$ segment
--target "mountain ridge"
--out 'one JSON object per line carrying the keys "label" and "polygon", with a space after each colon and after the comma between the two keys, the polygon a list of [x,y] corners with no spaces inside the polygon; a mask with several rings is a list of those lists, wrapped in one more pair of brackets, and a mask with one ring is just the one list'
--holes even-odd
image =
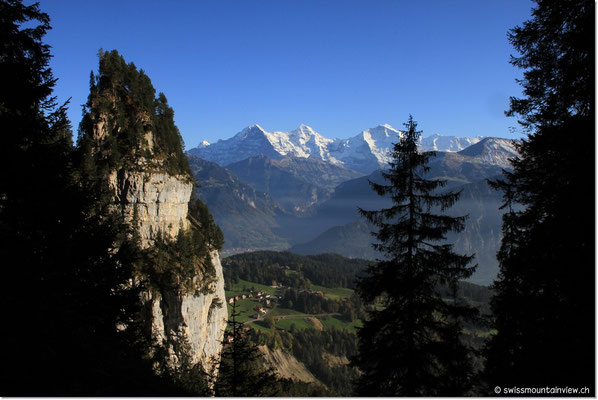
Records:
{"label": "mountain ridge", "polygon": [[[366,174],[383,167],[389,162],[392,146],[403,133],[388,124],[383,124],[361,131],[357,135],[344,139],[329,139],[304,123],[290,132],[276,131],[268,132],[257,123],[245,128],[230,138],[210,144],[205,140],[197,147],[190,149],[189,153],[224,166],[255,156],[263,155],[276,160],[286,157],[314,158]],[[483,137],[468,138],[464,137],[433,135],[420,140],[421,151],[442,151],[457,152],[479,142]]]}
{"label": "mountain ridge", "polygon": [[[251,157],[225,167],[206,160],[203,173],[198,159],[188,153],[195,177],[203,183],[197,195],[208,204],[216,221],[223,229],[227,252],[247,251],[251,249],[291,249],[301,253],[314,252],[335,252],[353,257],[375,258],[375,254],[369,247],[371,231],[360,218],[357,208],[376,209],[389,206],[388,200],[377,196],[371,189],[368,181],[383,183],[382,170],[378,169],[370,174],[354,173],[361,176],[351,178],[351,170],[311,157],[306,158],[287,156],[272,159],[266,156]],[[466,253],[478,251],[477,260],[481,266],[473,280],[482,283],[491,282],[497,271],[495,256],[501,233],[501,213],[498,209],[502,200],[501,194],[493,191],[486,185],[486,179],[494,178],[510,167],[509,159],[517,156],[515,143],[507,139],[487,137],[458,152],[436,152],[429,160],[428,178],[447,180],[446,190],[466,189],[454,210],[459,215],[472,214],[462,235],[451,238],[459,250]],[[390,127],[384,126],[369,135],[378,142],[391,135]],[[247,200],[255,202],[253,207]]]}

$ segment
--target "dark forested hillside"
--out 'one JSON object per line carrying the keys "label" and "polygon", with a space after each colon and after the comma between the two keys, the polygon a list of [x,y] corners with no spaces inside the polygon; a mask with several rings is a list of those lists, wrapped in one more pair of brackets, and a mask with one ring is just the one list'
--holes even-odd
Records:
{"label": "dark forested hillside", "polygon": [[[350,363],[349,359],[357,353],[357,338],[355,334],[367,316],[367,311],[381,307],[381,303],[365,305],[352,289],[356,278],[370,262],[327,254],[312,256],[301,256],[287,252],[273,252],[260,251],[231,256],[222,260],[229,302],[237,298],[237,309],[241,311],[240,320],[244,321],[252,341],[267,348],[263,349],[270,360],[277,360],[275,366],[282,373],[304,383],[291,385],[287,382],[283,392],[292,397],[295,390],[305,394],[307,390],[320,395],[353,395],[353,383],[360,373]],[[489,287],[459,282],[458,296],[469,304],[480,308],[483,314],[488,313]],[[477,322],[466,326],[463,337],[474,348],[479,349],[488,334],[488,329]],[[443,298],[450,299],[451,293],[448,287],[441,286],[436,289]],[[475,368],[480,369],[481,360],[475,356]]]}
{"label": "dark forested hillside", "polygon": [[[596,275],[595,216],[595,165],[596,161],[595,64],[596,2],[589,0],[536,0],[530,19],[510,30],[508,37],[516,52],[509,62],[520,70],[521,97],[511,97],[507,115],[516,116],[527,134],[518,147],[520,158],[514,162],[513,169],[492,184],[502,192],[505,212],[502,228],[504,235],[498,256],[500,273],[494,285],[495,295],[491,301],[493,317],[492,324],[497,331],[486,347],[486,386],[489,394],[495,385],[578,388],[577,395],[595,396],[596,361],[595,354],[595,279]],[[524,205],[521,209],[512,207],[516,203]]]}
{"label": "dark forested hillside", "polygon": [[330,287],[354,288],[354,279],[370,262],[362,259],[350,259],[334,254],[326,254],[303,256],[287,252],[257,251],[253,252],[235,255],[224,259],[225,273],[229,271],[235,276],[242,279],[265,284],[271,284],[272,280],[283,283],[288,275],[282,266],[288,266],[290,270],[295,271],[314,284]]}
{"label": "dark forested hillside", "polygon": [[333,253],[339,254],[348,257],[358,257],[370,260],[373,260],[382,256],[382,255],[371,247],[373,239],[371,233],[373,229],[366,221],[355,221],[340,226],[336,226],[329,229],[308,242],[295,245],[289,250],[292,252],[306,255],[310,254]]}

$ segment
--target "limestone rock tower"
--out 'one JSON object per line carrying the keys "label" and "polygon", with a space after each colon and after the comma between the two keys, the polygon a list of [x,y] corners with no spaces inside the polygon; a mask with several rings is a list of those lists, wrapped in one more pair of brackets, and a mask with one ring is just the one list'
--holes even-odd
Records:
{"label": "limestone rock tower", "polygon": [[145,256],[141,269],[131,282],[146,280],[148,289],[142,293],[143,317],[147,326],[147,333],[156,344],[166,350],[171,364],[176,366],[181,357],[181,340],[186,341],[188,355],[193,364],[200,363],[204,370],[211,370],[214,359],[218,359],[227,318],[222,270],[218,252],[222,239],[221,234],[204,205],[192,198],[194,181],[183,153],[182,140],[174,123],[173,112],[162,93],[157,96],[147,75],[132,64],[127,64],[116,51],[100,53],[100,73],[92,76],[88,101],[80,127],[79,142],[86,152],[98,178],[102,180],[111,206],[134,231],[140,248]]}

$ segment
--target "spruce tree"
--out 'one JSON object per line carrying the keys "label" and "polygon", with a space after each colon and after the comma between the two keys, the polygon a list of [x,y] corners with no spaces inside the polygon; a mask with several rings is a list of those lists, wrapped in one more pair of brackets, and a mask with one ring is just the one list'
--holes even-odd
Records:
{"label": "spruce tree", "polygon": [[41,394],[39,388],[31,387],[34,380],[47,387],[51,380],[45,378],[41,370],[52,367],[52,362],[57,360],[51,353],[58,351],[56,324],[45,325],[47,314],[52,313],[57,306],[55,298],[46,282],[55,274],[58,263],[56,247],[69,229],[68,222],[72,217],[60,202],[67,200],[62,191],[69,192],[69,153],[71,149],[69,126],[63,108],[58,106],[52,95],[55,80],[49,67],[50,48],[41,41],[50,27],[48,15],[42,12],[37,5],[25,6],[19,1],[0,1],[0,114],[0,243],[4,260],[1,296],[7,328],[3,330],[3,341],[6,345],[3,353],[2,382],[2,395],[29,394]]}
{"label": "spruce tree", "polygon": [[[454,254],[452,245],[443,243],[447,231],[461,231],[465,217],[449,217],[442,213],[456,202],[460,193],[440,191],[446,181],[425,179],[428,160],[433,153],[420,153],[417,147],[421,132],[416,130],[417,123],[410,117],[403,135],[393,148],[389,169],[382,173],[388,184],[370,184],[377,194],[391,197],[392,207],[375,211],[360,210],[361,214],[380,229],[375,235],[378,241],[373,247],[384,254],[386,258],[369,267],[358,283],[358,291],[364,301],[377,303],[376,310],[371,312],[359,334],[359,354],[355,360],[362,373],[358,386],[358,394],[373,396],[413,396],[462,395],[468,392],[472,370],[467,348],[460,340],[462,320],[473,316],[475,310],[459,301],[456,295],[457,281],[471,276],[476,267],[467,267],[473,256]],[[442,299],[438,291],[439,285],[448,285],[455,297],[449,300]]]}
{"label": "spruce tree", "polygon": [[90,93],[83,109],[83,115],[78,134],[78,145],[83,159],[84,171],[90,179],[104,180],[109,173],[123,168],[133,170],[140,168],[139,164],[142,160],[145,168],[155,167],[172,175],[183,175],[192,180],[190,168],[183,151],[184,145],[179,131],[174,122],[174,110],[169,106],[165,95],[160,92],[156,98],[156,92],[149,77],[133,63],[127,63],[117,50],[105,51],[99,50],[99,68],[97,74],[91,73],[90,80]]}
{"label": "spruce tree", "polygon": [[527,135],[519,145],[519,158],[512,161],[514,170],[493,184],[504,193],[506,213],[503,218],[503,241],[499,252],[500,274],[494,285],[495,295],[491,302],[494,327],[498,333],[487,343],[485,375],[489,393],[497,386],[561,386],[594,388],[595,360],[594,353],[595,329],[594,192],[595,130],[594,88],[595,84],[594,21],[595,3],[590,0],[537,0],[530,20],[510,31],[509,40],[521,56],[510,59],[513,65],[523,70],[523,98],[512,98],[508,115],[517,116]]}
{"label": "spruce tree", "polygon": [[215,395],[221,397],[260,397],[276,395],[275,388],[277,381],[272,368],[267,365],[262,354],[255,344],[250,341],[248,334],[248,328],[242,323],[237,320],[238,314],[236,301],[234,301],[228,323],[229,327],[225,334],[226,338],[221,355],[221,359],[216,368],[217,372],[211,376],[214,387]]}

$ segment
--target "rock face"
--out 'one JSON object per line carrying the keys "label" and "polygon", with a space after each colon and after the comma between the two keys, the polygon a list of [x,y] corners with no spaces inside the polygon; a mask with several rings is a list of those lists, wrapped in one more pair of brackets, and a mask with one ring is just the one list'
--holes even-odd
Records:
{"label": "rock face", "polygon": [[284,379],[290,379],[296,382],[316,383],[323,386],[323,385],[307,368],[302,362],[298,361],[295,357],[280,349],[272,350],[265,346],[258,346],[258,349],[262,352],[267,363],[275,368],[275,373],[280,377]]}
{"label": "rock face", "polygon": [[[208,225],[211,221],[199,221],[189,214],[189,202],[192,195],[193,179],[183,152],[182,138],[174,122],[174,110],[169,106],[165,95],[161,93],[154,99],[155,91],[148,76],[113,50],[109,52],[100,51],[99,74],[92,74],[89,97],[83,112],[80,147],[84,161],[81,165],[87,177],[101,181],[102,191],[108,183],[113,211],[120,213],[123,221],[139,232],[139,246],[150,251],[142,257],[150,264],[141,266],[131,278],[132,285],[137,279],[149,285],[141,296],[148,335],[170,355],[155,365],[176,368],[189,361],[210,370],[212,357],[218,359],[227,318],[222,270],[218,253],[214,248],[220,246],[219,242],[192,242],[200,240],[212,240],[208,234],[215,228]],[[205,229],[197,235],[190,231]],[[181,231],[187,235],[178,236]],[[179,244],[185,249],[180,251]]]}
{"label": "rock face", "polygon": [[144,297],[146,315],[151,325],[151,336],[159,343],[166,348],[171,358],[171,362],[176,363],[181,355],[177,353],[180,338],[184,336],[189,341],[191,361],[194,364],[200,363],[205,372],[213,369],[215,359],[219,359],[224,331],[227,319],[227,310],[224,302],[225,296],[223,284],[222,269],[218,253],[214,251],[212,255],[212,261],[217,273],[218,279],[213,289],[215,293],[195,295],[181,295],[171,292],[161,293],[157,295],[147,292]]}
{"label": "rock face", "polygon": [[131,172],[123,170],[109,174],[109,184],[115,194],[114,202],[121,207],[122,214],[126,222],[132,222],[134,214],[137,211],[138,227],[143,247],[148,247],[160,232],[167,238],[174,239],[181,229],[189,229],[190,224],[187,218],[189,200],[194,186],[183,176],[172,176],[163,172]]}
{"label": "rock face", "polygon": [[[146,292],[143,297],[145,316],[153,339],[169,351],[171,361],[176,364],[180,357],[177,351],[180,338],[184,336],[190,345],[191,362],[195,364],[199,362],[206,371],[212,368],[213,358],[218,358],[227,318],[222,268],[217,251],[211,251],[211,260],[216,272],[217,279],[209,286],[207,294],[183,294],[176,292]],[[180,230],[192,229],[188,217],[188,203],[192,194],[193,184],[184,176],[173,176],[163,172],[144,172],[120,170],[109,175],[109,183],[114,193],[114,202],[121,212],[125,221],[132,222],[135,217],[140,235],[142,248],[150,246],[159,234],[165,239],[175,239]]]}

